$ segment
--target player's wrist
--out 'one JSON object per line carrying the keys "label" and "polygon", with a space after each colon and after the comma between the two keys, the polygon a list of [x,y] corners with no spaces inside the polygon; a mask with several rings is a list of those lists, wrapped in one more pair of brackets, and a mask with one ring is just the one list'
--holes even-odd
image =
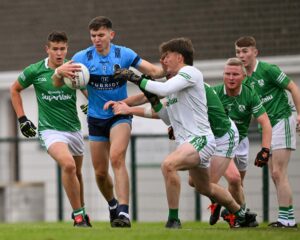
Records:
{"label": "player's wrist", "polygon": [[262,147],[262,149],[261,150],[265,152],[269,152],[268,153],[270,152],[270,148]]}
{"label": "player's wrist", "polygon": [[25,115],[22,116],[18,118],[19,123],[23,123],[29,120],[27,118]]}
{"label": "player's wrist", "polygon": [[139,86],[141,89],[145,90],[147,83],[149,80],[145,78],[141,78],[141,80]]}
{"label": "player's wrist", "polygon": [[54,75],[58,78],[62,78],[62,76],[59,72],[58,68],[56,68],[54,72]]}
{"label": "player's wrist", "polygon": [[150,105],[148,107],[147,105],[144,109],[144,117],[148,118],[152,118],[153,114],[152,113],[152,109]]}

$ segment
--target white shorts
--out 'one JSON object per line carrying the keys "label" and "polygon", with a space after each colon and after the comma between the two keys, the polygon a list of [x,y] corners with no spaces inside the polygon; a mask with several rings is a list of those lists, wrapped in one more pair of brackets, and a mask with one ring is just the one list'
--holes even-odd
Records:
{"label": "white shorts", "polygon": [[199,152],[200,160],[198,167],[203,168],[209,168],[210,164],[210,159],[213,154],[214,154],[216,146],[215,139],[213,135],[209,135],[207,136],[203,136],[191,137],[188,141],[189,143],[193,145],[195,149]]}
{"label": "white shorts", "polygon": [[216,141],[216,150],[214,154],[216,156],[218,156],[228,158],[232,158],[235,156],[235,152],[237,147],[239,143],[239,133],[237,128],[233,121],[231,119],[231,127],[227,133],[221,137],[215,139]]}
{"label": "white shorts", "polygon": [[236,152],[235,156],[234,161],[239,171],[246,171],[248,166],[249,148],[249,141],[248,137],[245,137],[239,144],[237,148],[236,147]]}
{"label": "white shorts", "polygon": [[81,131],[72,132],[68,132],[55,130],[45,130],[39,132],[39,137],[41,141],[43,146],[45,146],[47,150],[48,150],[50,146],[54,143],[58,142],[62,142],[67,144],[72,155],[75,156],[82,156],[84,151],[84,145],[83,136]]}
{"label": "white shorts", "polygon": [[272,150],[279,149],[288,149],[295,150],[296,148],[296,119],[294,115],[292,114],[289,118],[283,119],[278,122],[272,129],[272,137],[271,148]]}

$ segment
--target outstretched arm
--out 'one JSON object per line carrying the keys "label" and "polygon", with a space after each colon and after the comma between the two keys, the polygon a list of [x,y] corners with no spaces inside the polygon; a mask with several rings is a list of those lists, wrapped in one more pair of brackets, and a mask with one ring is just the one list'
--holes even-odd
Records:
{"label": "outstretched arm", "polygon": [[152,110],[150,106],[140,107],[131,107],[126,104],[127,103],[120,101],[122,102],[116,102],[112,105],[113,111],[115,115],[133,115],[148,118],[152,118],[157,119],[159,118],[158,114],[157,114]]}
{"label": "outstretched arm", "polygon": [[142,61],[138,68],[137,69],[144,74],[151,76],[154,79],[156,79],[164,77],[166,74],[166,73],[162,67],[158,66],[155,65],[145,60],[142,60]]}

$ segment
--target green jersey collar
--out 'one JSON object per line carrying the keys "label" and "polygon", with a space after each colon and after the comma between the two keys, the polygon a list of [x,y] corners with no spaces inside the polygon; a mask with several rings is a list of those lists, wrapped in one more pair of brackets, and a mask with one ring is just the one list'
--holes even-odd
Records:
{"label": "green jersey collar", "polygon": [[[223,84],[224,95],[228,95],[226,89],[225,84]],[[240,89],[238,95],[240,95],[242,91],[243,84],[241,84]]]}
{"label": "green jersey collar", "polygon": [[45,58],[44,62],[45,60],[45,68],[49,69],[47,68],[49,68],[48,64],[49,60],[48,56],[47,58]]}
{"label": "green jersey collar", "polygon": [[256,72],[259,62],[256,58],[256,64],[254,69],[253,72]]}

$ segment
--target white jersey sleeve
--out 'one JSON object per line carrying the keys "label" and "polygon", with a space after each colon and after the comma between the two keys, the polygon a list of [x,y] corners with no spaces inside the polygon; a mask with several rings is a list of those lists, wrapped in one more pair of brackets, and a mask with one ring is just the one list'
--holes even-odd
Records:
{"label": "white jersey sleeve", "polygon": [[146,90],[150,92],[164,97],[169,95],[180,91],[186,88],[194,85],[195,83],[192,78],[187,78],[187,76],[179,73],[175,76],[169,79],[165,82],[148,81],[145,90]]}
{"label": "white jersey sleeve", "polygon": [[180,144],[196,136],[205,136],[212,135],[211,129],[208,121],[206,93],[205,93],[203,77],[202,73],[197,68],[190,66],[185,66],[179,70],[178,74],[164,83],[158,83],[148,81],[145,89],[159,95],[163,94],[166,95],[167,103],[166,107],[170,121],[174,131],[176,141]]}

